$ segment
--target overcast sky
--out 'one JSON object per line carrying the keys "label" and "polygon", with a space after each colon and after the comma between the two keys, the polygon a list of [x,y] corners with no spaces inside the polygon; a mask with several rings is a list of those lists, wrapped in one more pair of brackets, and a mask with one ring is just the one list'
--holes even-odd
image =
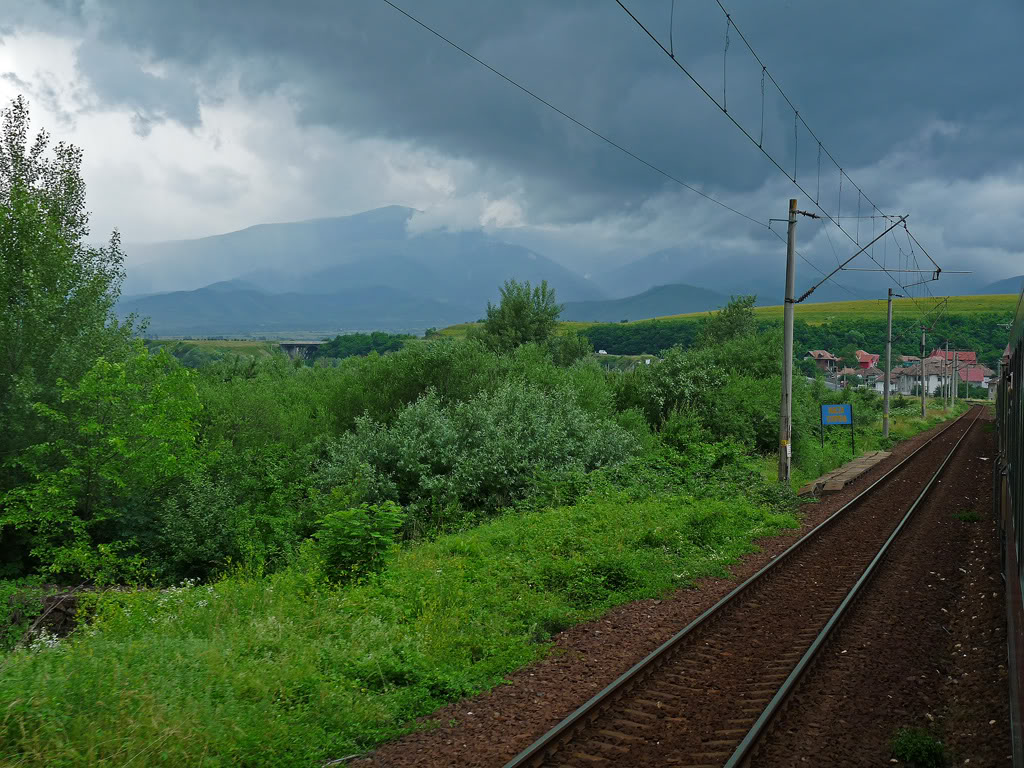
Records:
{"label": "overcast sky", "polygon": [[[696,258],[783,257],[782,244],[763,229],[685,190],[569,123],[377,0],[264,0],[204,2],[200,0],[0,0],[0,102],[22,93],[30,99],[34,124],[83,147],[94,235],[118,227],[127,243],[204,236],[260,223],[347,214],[394,203],[416,207],[414,230],[490,226],[586,273],[668,246],[684,246]],[[1016,0],[823,2],[819,0],[738,0],[726,4],[737,24],[815,132],[856,183],[887,213],[908,213],[912,230],[944,269],[970,269],[991,280],[1024,272],[1024,45],[1024,6]],[[492,65],[660,168],[759,220],[783,216],[793,192],[805,210],[813,207],[611,0],[401,0],[400,5]],[[761,128],[761,72],[732,28],[726,52],[726,20],[714,0],[677,0],[671,40],[676,56],[718,100],[726,77],[729,111],[759,139]],[[839,175],[825,163],[817,178],[817,145],[803,132],[796,139],[797,178],[835,215]],[[794,161],[793,115],[769,87],[764,110],[764,146],[789,169]],[[841,232],[808,221],[800,223],[801,250],[824,269],[852,248]],[[667,46],[671,0],[634,0],[628,4]],[[842,215],[856,214],[857,196],[844,181]],[[874,222],[862,220],[861,242]]]}

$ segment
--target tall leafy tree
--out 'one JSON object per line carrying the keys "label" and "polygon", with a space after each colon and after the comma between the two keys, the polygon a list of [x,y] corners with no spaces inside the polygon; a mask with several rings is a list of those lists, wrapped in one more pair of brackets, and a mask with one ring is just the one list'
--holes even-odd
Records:
{"label": "tall leafy tree", "polygon": [[8,492],[33,478],[23,461],[27,451],[51,441],[56,424],[49,416],[68,407],[60,401],[63,388],[77,384],[100,358],[125,359],[130,346],[131,324],[119,324],[112,312],[123,278],[123,258],[117,231],[104,246],[90,245],[84,182],[81,173],[82,151],[61,141],[51,148],[49,135],[43,130],[31,138],[28,103],[20,96],[0,111],[0,574],[21,571],[18,564],[29,545],[27,530],[10,525]]}
{"label": "tall leafy tree", "polygon": [[20,96],[0,112],[0,334],[0,450],[0,463],[41,437],[46,428],[33,405],[38,402],[56,405],[59,379],[77,382],[100,356],[125,356],[132,328],[118,323],[112,312],[124,275],[119,233],[114,232],[104,246],[89,245],[89,215],[85,207],[85,184],[81,175],[82,151],[61,141],[50,150],[50,136],[42,130],[31,139],[28,103]]}
{"label": "tall leafy tree", "polygon": [[62,579],[83,577],[106,583],[142,576],[144,563],[135,536],[144,536],[155,526],[155,507],[165,492],[196,466],[197,421],[200,405],[193,374],[164,352],[151,356],[138,341],[134,355],[115,363],[100,358],[75,386],[61,380],[58,409],[37,402],[34,410],[48,423],[50,439],[27,448],[14,461],[27,480],[0,497],[0,525],[18,532],[22,540],[18,571],[37,570]]}
{"label": "tall leafy tree", "polygon": [[753,309],[757,297],[753,295],[731,296],[727,305],[720,310],[711,314],[703,323],[696,342],[702,346],[718,345],[739,337],[745,336],[755,332],[757,328],[757,322]]}
{"label": "tall leafy tree", "polygon": [[541,343],[546,341],[553,333],[564,305],[557,304],[554,288],[549,287],[545,279],[537,286],[531,286],[530,281],[520,282],[509,279],[500,290],[501,300],[497,306],[488,302],[487,313],[483,326],[483,338],[493,349],[508,350],[529,342]]}

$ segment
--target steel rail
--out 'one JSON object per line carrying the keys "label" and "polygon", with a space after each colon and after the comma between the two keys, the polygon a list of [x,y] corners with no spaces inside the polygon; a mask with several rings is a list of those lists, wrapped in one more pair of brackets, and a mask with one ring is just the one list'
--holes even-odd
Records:
{"label": "steel rail", "polygon": [[733,590],[582,705],[525,749],[505,764],[504,768],[522,768],[526,766],[539,766],[553,750],[554,746],[595,717],[599,711],[619,694],[632,682],[645,677],[692,633],[716,618],[740,596],[756,586],[779,565],[816,538],[845,512],[855,506],[928,446],[960,422],[971,411],[967,411],[931,437],[869,486],[793,544],[777,557]]}
{"label": "steel rail", "polygon": [[892,544],[910,520],[921,503],[930,491],[963,441],[970,433],[983,412],[979,409],[970,425],[953,446],[942,463],[922,490],[900,522],[812,643],[726,763],[723,768],[737,768],[752,756],[762,737],[767,735],[767,730],[785,702],[795,689],[803,675],[813,662],[818,653],[838,626],[849,608],[873,576]]}

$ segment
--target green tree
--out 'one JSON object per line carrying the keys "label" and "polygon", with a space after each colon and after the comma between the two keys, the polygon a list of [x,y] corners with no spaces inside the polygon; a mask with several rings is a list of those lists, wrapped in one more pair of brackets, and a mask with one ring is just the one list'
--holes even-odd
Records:
{"label": "green tree", "polygon": [[143,560],[131,535],[156,524],[154,517],[168,490],[195,467],[197,422],[200,406],[193,374],[164,352],[151,356],[139,342],[135,355],[120,363],[99,359],[77,384],[60,383],[60,408],[37,403],[35,409],[47,424],[52,438],[22,451],[15,463],[29,479],[0,497],[0,527],[11,527],[22,535],[26,544],[22,557],[22,571],[30,560],[33,568],[55,576],[110,582],[141,575]]}
{"label": "green tree", "polygon": [[553,334],[559,316],[564,307],[556,303],[555,290],[549,287],[546,280],[534,288],[528,281],[522,283],[509,279],[500,290],[501,300],[497,306],[489,303],[481,337],[489,346],[497,350],[506,351],[529,342],[543,343]]}
{"label": "green tree", "polygon": [[815,378],[823,373],[812,358],[803,358],[798,361],[799,370],[806,376],[811,378]]}
{"label": "green tree", "polygon": [[841,347],[836,355],[841,359],[840,367],[858,368],[859,364],[856,353],[858,349],[853,343],[847,343],[845,346]]}
{"label": "green tree", "polygon": [[757,330],[757,323],[753,308],[757,297],[753,295],[732,296],[725,307],[709,316],[704,322],[698,336],[697,343],[702,346],[717,345],[733,339],[751,334]]}
{"label": "green tree", "polygon": [[568,332],[550,337],[547,341],[548,348],[551,353],[555,365],[562,367],[567,367],[593,353],[593,347],[587,337],[574,331]]}
{"label": "green tree", "polygon": [[[0,312],[0,452],[0,464],[44,437],[46,425],[34,403],[57,406],[58,379],[76,383],[97,358],[122,359],[127,352],[132,327],[118,323],[112,312],[124,276],[119,236],[115,231],[104,248],[85,244],[89,232],[84,183],[81,174],[82,151],[61,141],[48,153],[49,135],[43,130],[30,141],[28,104],[20,96],[0,112]],[[0,493],[11,485],[12,475],[7,471],[0,480]]]}

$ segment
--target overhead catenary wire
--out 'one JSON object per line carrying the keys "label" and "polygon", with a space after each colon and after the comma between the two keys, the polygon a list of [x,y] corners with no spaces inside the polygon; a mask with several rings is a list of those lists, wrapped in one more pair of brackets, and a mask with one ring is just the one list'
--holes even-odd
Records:
{"label": "overhead catenary wire", "polygon": [[[867,194],[849,177],[829,150],[822,144],[821,149],[839,170],[839,197],[835,217],[820,204],[817,196],[813,195],[798,181],[795,162],[798,146],[794,141],[794,170],[792,176],[763,145],[763,124],[761,137],[758,141],[728,110],[726,103],[720,103],[673,54],[670,59],[686,76],[740,131],[781,172],[855,245],[860,246],[859,238],[850,234],[841,224],[842,183],[844,176],[858,192],[858,204],[863,197],[871,206],[871,210],[883,213]],[[734,30],[762,69],[762,83],[766,75],[794,113],[795,126],[802,124],[815,141],[821,145],[820,140],[767,68],[720,0],[715,0],[727,19],[729,28]],[[650,39],[665,53],[670,53],[661,42],[650,30],[621,0],[615,0],[617,4]],[[900,289],[907,289],[879,263],[871,252],[866,255],[873,260]],[[762,89],[762,113],[764,100]]]}

